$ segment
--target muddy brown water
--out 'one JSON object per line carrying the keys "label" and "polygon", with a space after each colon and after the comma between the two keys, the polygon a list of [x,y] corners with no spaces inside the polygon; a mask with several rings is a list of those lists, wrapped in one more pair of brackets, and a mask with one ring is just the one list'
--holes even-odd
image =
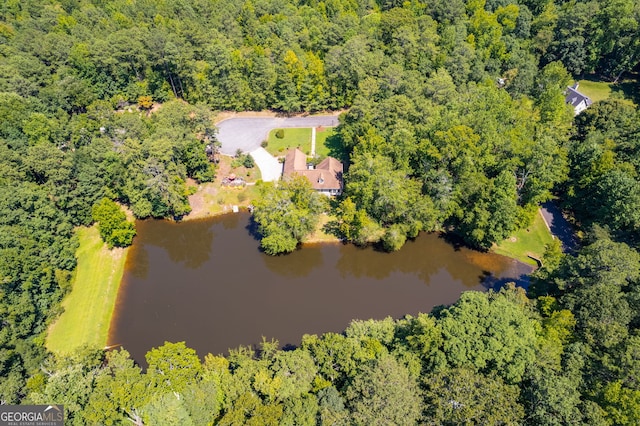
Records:
{"label": "muddy brown water", "polygon": [[530,267],[502,256],[455,247],[436,234],[422,234],[393,254],[341,244],[308,245],[286,256],[271,257],[259,252],[259,243],[248,231],[250,215],[241,213],[177,224],[164,221],[141,221],[137,223],[137,236],[129,252],[124,276],[110,330],[109,345],[122,345],[143,366],[146,351],[168,342],[184,341],[202,357],[208,353],[223,354],[241,345],[256,345],[263,337],[277,339],[282,346],[299,344],[303,335],[343,331],[353,319],[400,317],[430,311],[434,306],[454,303],[465,290],[483,290],[510,281],[521,279],[531,271]]}

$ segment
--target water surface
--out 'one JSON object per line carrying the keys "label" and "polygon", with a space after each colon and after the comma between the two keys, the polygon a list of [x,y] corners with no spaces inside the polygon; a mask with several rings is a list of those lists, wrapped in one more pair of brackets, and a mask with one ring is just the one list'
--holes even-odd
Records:
{"label": "water surface", "polygon": [[290,255],[274,257],[265,255],[258,250],[259,242],[248,233],[249,215],[243,213],[177,224],[163,221],[142,221],[137,223],[137,236],[130,250],[110,332],[109,345],[122,344],[141,364],[147,351],[168,341],[184,341],[201,355],[227,353],[229,348],[259,343],[263,337],[277,339],[282,346],[299,344],[303,334],[343,331],[352,319],[397,317],[429,311],[435,306],[455,302],[463,290],[481,290],[522,276],[531,270],[528,266],[498,255],[455,248],[435,234],[423,234],[393,254],[341,244],[308,245]]}

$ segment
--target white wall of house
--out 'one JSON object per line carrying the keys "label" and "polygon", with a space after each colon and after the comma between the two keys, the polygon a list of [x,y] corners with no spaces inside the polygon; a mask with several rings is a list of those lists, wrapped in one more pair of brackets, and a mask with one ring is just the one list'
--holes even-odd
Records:
{"label": "white wall of house", "polygon": [[324,195],[329,196],[333,196],[340,195],[342,191],[340,190],[332,189],[328,190],[322,189],[324,190],[315,190],[318,192]]}
{"label": "white wall of house", "polygon": [[574,114],[577,115],[581,113],[583,111],[588,107],[586,102],[584,101],[583,101],[578,104],[578,105],[574,107]]}

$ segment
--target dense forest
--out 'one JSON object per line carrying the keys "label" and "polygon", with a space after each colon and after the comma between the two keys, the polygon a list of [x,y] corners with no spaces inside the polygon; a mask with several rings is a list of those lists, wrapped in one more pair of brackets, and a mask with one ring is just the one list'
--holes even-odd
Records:
{"label": "dense forest", "polygon": [[[70,424],[395,424],[639,424],[640,418],[640,259],[637,251],[640,234],[640,114],[637,107],[619,98],[597,102],[575,119],[562,94],[573,78],[587,74],[613,82],[624,78],[640,61],[640,4],[633,0],[410,0],[250,0],[237,2],[217,0],[7,0],[0,4],[0,403],[64,403]],[[336,202],[337,231],[347,240],[363,244],[375,241],[392,251],[423,230],[455,231],[468,245],[484,250],[528,223],[540,203],[556,195],[583,234],[582,248],[572,254],[548,253],[527,294],[520,289],[464,294],[455,305],[409,318],[353,322],[344,333],[303,337],[299,348],[280,351],[276,342],[232,350],[227,357],[208,355],[201,359],[182,343],[169,343],[148,353],[145,372],[122,350],[107,353],[91,347],[64,358],[48,353],[43,345],[47,327],[61,311],[60,302],[69,289],[76,262],[74,227],[100,221],[103,238],[111,245],[126,245],[134,234],[113,202],[128,206],[136,217],[180,218],[189,212],[187,178],[210,182],[216,174],[204,151],[217,137],[212,118],[217,110],[271,109],[284,113],[349,108],[340,118],[336,153],[346,162],[346,194]],[[295,182],[264,190],[263,213],[269,213],[269,197],[280,200],[311,221],[287,234],[270,237],[275,252],[294,248],[321,208],[317,199],[304,196],[304,184]]]}

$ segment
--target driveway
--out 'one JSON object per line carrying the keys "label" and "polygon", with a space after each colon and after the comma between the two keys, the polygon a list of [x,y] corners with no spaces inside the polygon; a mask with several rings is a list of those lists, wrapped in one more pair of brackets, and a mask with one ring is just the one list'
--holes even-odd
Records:
{"label": "driveway", "polygon": [[540,209],[541,213],[551,232],[555,236],[559,239],[563,247],[563,251],[572,253],[578,248],[578,241],[576,237],[572,226],[564,217],[559,207],[554,202],[548,201],[550,202],[543,203]]}
{"label": "driveway", "polygon": [[338,125],[338,115],[319,116],[297,117],[286,118],[282,117],[266,118],[262,117],[250,118],[231,118],[223,121],[217,124],[218,130],[217,138],[221,145],[221,153],[229,155],[234,155],[239,148],[244,152],[252,152],[261,146],[262,142],[267,139],[269,133],[272,129],[281,128],[308,127],[315,127],[319,126],[330,127]]}
{"label": "driveway", "polygon": [[278,181],[283,171],[283,164],[270,154],[263,148],[260,147],[250,152],[251,157],[252,156],[261,172],[263,182],[264,181]]}

